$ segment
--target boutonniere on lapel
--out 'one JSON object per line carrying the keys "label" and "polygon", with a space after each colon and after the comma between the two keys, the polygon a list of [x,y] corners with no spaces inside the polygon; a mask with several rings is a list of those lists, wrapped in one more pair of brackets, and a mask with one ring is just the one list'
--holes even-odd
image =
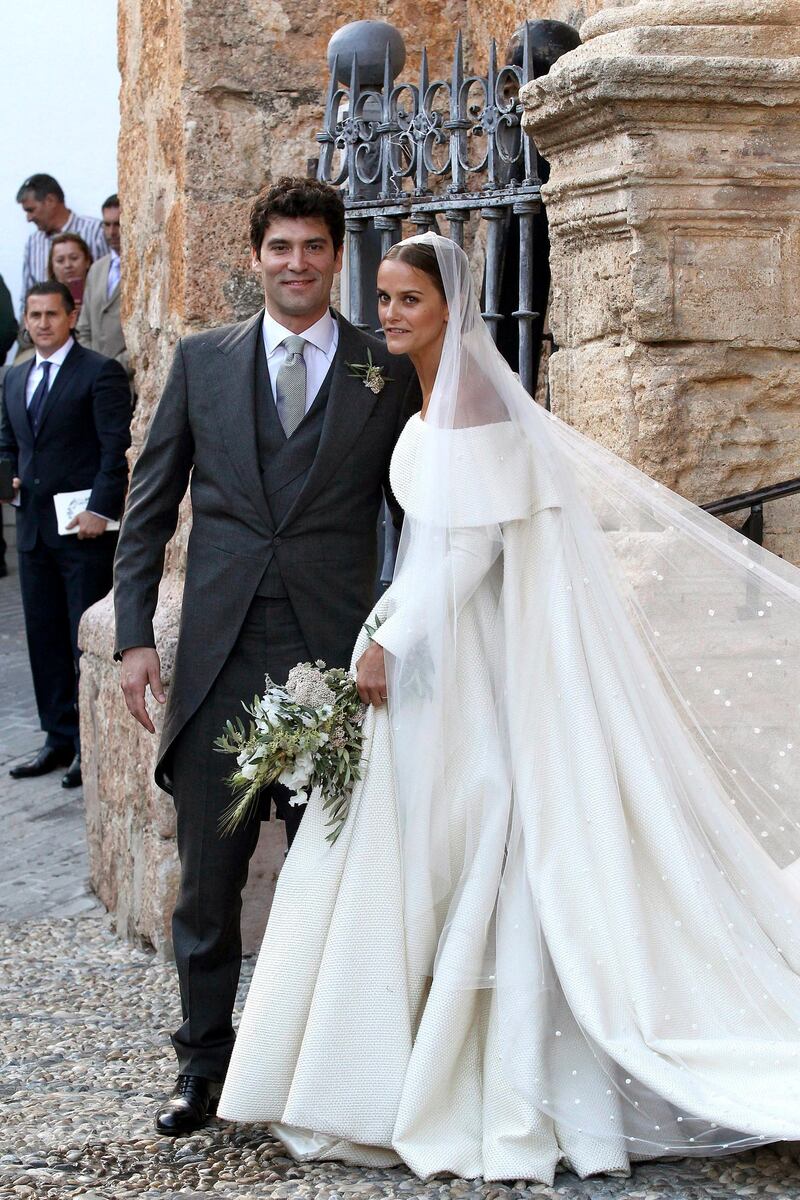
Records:
{"label": "boutonniere on lapel", "polygon": [[367,350],[367,363],[347,363],[350,374],[362,381],[363,385],[376,395],[382,391],[385,385],[391,378],[384,375],[383,368],[374,363],[370,350]]}

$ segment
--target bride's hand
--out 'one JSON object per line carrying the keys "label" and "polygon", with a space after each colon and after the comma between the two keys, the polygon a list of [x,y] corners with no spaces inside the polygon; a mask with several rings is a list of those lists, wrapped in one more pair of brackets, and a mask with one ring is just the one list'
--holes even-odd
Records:
{"label": "bride's hand", "polygon": [[381,707],[385,702],[387,697],[387,687],[383,647],[372,641],[358,661],[356,668],[356,680],[358,692],[363,703],[372,705],[377,708]]}

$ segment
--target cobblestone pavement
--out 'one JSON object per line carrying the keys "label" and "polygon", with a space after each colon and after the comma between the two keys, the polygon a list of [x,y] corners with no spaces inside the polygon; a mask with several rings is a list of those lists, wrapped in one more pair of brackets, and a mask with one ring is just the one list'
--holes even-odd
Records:
{"label": "cobblestone pavement", "polygon": [[89,892],[82,793],[79,789],[66,791],[60,787],[61,769],[37,779],[15,781],[9,778],[8,769],[16,763],[33,756],[44,743],[45,735],[41,732],[34,699],[24,631],[13,533],[6,518],[8,576],[0,580],[0,798],[5,836],[0,841],[0,921],[55,915],[65,917],[100,908],[98,902]]}
{"label": "cobblestone pavement", "polygon": [[771,1148],[725,1160],[652,1164],[636,1168],[631,1179],[578,1180],[572,1175],[559,1175],[554,1186],[514,1184],[503,1186],[442,1179],[422,1184],[404,1170],[359,1170],[331,1165],[298,1166],[262,1130],[217,1122],[192,1138],[173,1141],[154,1134],[151,1115],[159,1096],[169,1087],[173,1069],[167,1049],[167,1031],[176,1020],[173,969],[149,953],[124,944],[114,937],[107,917],[96,913],[80,918],[9,924],[0,935],[0,1057],[5,1065],[0,1084],[3,1117],[0,1132],[0,1197],[16,1197],[169,1198],[210,1193],[232,1198],[312,1197],[316,1200],[358,1200],[368,1197],[515,1200],[531,1197],[559,1197],[565,1200],[725,1200],[740,1196],[795,1200],[800,1194],[798,1153]]}
{"label": "cobblestone pavement", "polygon": [[[557,1176],[554,1186],[515,1184],[502,1185],[442,1179],[421,1183],[405,1170],[359,1170],[328,1164],[299,1166],[261,1129],[214,1122],[194,1137],[174,1141],[156,1136],[152,1126],[152,1111],[171,1083],[174,1069],[167,1033],[178,1021],[173,967],[117,939],[102,907],[88,894],[80,796],[60,789],[58,774],[22,784],[8,780],[7,766],[41,744],[30,686],[15,575],[0,582],[0,802],[5,819],[0,860],[0,1200],[27,1197],[168,1200],[209,1194],[243,1200],[310,1197],[314,1200],[414,1200],[526,1200],[531,1197],[591,1200],[725,1200],[735,1197],[800,1198],[800,1146],[769,1147],[730,1159],[648,1164],[636,1168],[631,1177],[580,1181],[570,1173]],[[239,1001],[249,981],[252,963],[245,963]]]}

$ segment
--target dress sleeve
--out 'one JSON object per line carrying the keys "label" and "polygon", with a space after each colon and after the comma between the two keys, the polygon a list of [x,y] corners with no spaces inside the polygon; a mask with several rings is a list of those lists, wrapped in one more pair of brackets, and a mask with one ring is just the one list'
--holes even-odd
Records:
{"label": "dress sleeve", "polygon": [[[449,600],[453,617],[457,620],[459,614],[485,577],[502,551],[502,535],[499,527],[472,527],[452,530],[449,535],[449,548],[441,563],[441,571],[449,590]],[[397,658],[406,653],[422,640],[426,632],[428,615],[435,604],[443,578],[429,579],[410,590],[402,576],[394,589],[400,594],[394,597],[397,606],[388,618],[379,627],[372,638]]]}
{"label": "dress sleeve", "polygon": [[[387,594],[390,614],[372,638],[397,658],[421,642],[430,630],[433,613],[442,608],[442,589],[446,587],[451,619],[456,619],[503,551],[504,528],[508,523],[527,520],[539,509],[558,506],[558,499],[548,473],[535,467],[527,444],[511,422],[444,431],[432,430],[419,421],[415,427],[414,453],[404,453],[398,479],[398,496],[409,518],[423,526],[436,521],[437,505],[425,494],[436,475],[435,463],[446,463],[447,504],[440,509],[451,522],[441,538],[441,553],[433,573],[424,571],[409,554]],[[433,455],[427,466],[422,465],[427,452]]]}

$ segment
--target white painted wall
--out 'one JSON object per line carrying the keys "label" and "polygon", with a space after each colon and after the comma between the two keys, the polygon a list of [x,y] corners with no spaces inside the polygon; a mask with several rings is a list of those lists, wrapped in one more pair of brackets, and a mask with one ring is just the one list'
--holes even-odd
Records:
{"label": "white painted wall", "polygon": [[0,272],[19,311],[23,247],[31,229],[14,196],[27,175],[42,171],[53,175],[64,188],[67,206],[83,215],[100,215],[100,203],[117,189],[116,163],[119,120],[116,32],[117,0],[38,0],[36,4],[19,0],[0,0],[0,48],[3,52],[0,73]]}

